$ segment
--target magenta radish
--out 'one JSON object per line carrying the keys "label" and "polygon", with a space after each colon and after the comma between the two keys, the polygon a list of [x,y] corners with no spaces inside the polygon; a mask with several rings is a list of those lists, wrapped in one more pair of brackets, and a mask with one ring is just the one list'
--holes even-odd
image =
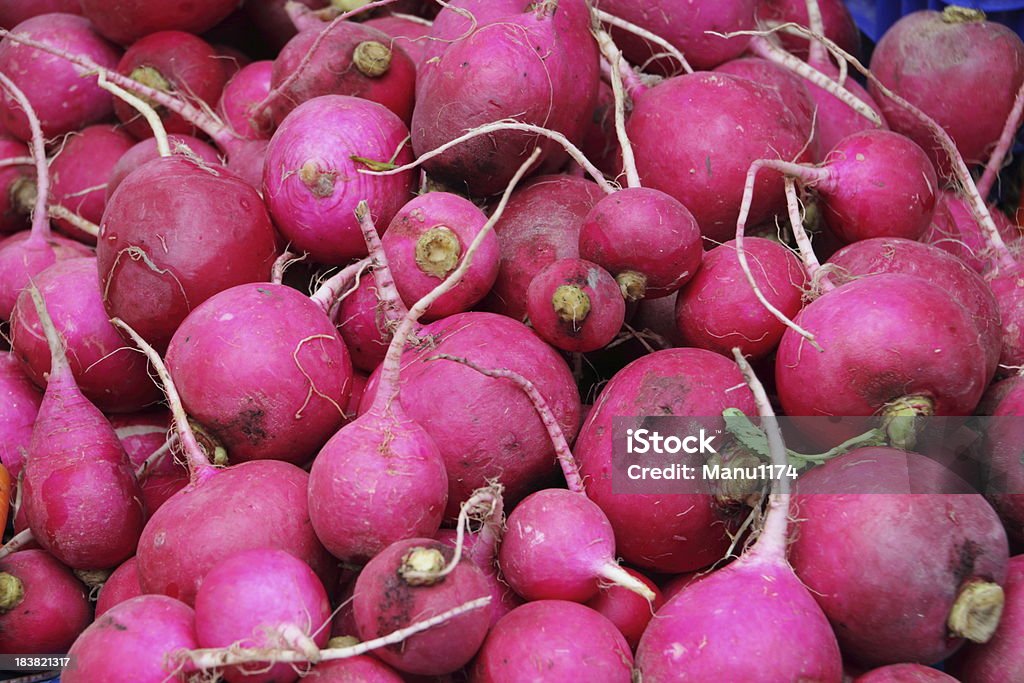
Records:
{"label": "magenta radish", "polygon": [[[35,48],[16,43],[6,36],[0,44],[0,70],[15,82],[25,93],[39,117],[44,136],[52,138],[102,120],[110,115],[112,108],[111,97],[94,83],[81,78],[79,69],[60,57],[42,53]],[[34,17],[14,27],[12,32],[89,59],[107,68],[115,68],[120,52],[98,35],[91,24],[84,18],[70,14],[58,13]],[[31,140],[32,132],[26,116],[10,94],[5,94],[0,102],[0,119],[11,134],[22,140]]]}
{"label": "magenta radish", "polygon": [[228,81],[222,91],[217,107],[221,116],[232,130],[242,137],[256,139],[266,137],[265,132],[253,122],[253,106],[263,100],[271,90],[271,77],[273,62],[269,60],[264,60],[245,65]]}
{"label": "magenta radish", "polygon": [[[34,202],[34,184],[30,174],[32,163],[27,146],[22,142],[3,134],[0,138],[0,159],[5,164],[0,170],[0,234],[17,232],[28,227],[28,215]],[[28,163],[15,163],[20,159]]]}
{"label": "magenta radish", "polygon": [[[246,648],[274,647],[286,643],[293,646],[317,649],[326,645],[330,635],[328,627],[331,611],[327,593],[317,576],[306,563],[281,550],[254,549],[231,556],[209,572],[195,599],[195,624],[198,643],[203,649],[236,646]],[[257,674],[249,673],[256,667],[229,668],[221,673],[227,681],[295,681],[299,675],[287,664],[281,664]]]}
{"label": "magenta radish", "polygon": [[[161,395],[148,374],[145,359],[126,347],[118,331],[109,321],[104,308],[95,258],[77,258],[56,263],[35,277],[34,282],[45,302],[65,346],[69,364],[77,385],[83,396],[100,410],[119,413],[136,411],[157,401]],[[13,352],[19,357],[28,376],[41,388],[45,388],[51,369],[51,355],[43,328],[28,290],[23,290],[12,313],[10,332]]]}
{"label": "magenta radish", "polygon": [[137,560],[133,557],[125,561],[113,571],[103,584],[96,601],[95,613],[96,619],[114,606],[143,594],[138,577]]}
{"label": "magenta radish", "polygon": [[43,550],[24,550],[0,559],[0,652],[10,654],[52,654],[65,652],[91,621],[91,610],[87,592],[82,584],[67,567]]}
{"label": "magenta radish", "polygon": [[919,664],[909,663],[891,665],[875,669],[854,679],[852,683],[959,683],[957,679],[936,669]]}
{"label": "magenta radish", "polygon": [[531,325],[540,337],[557,348],[568,351],[585,352],[602,348],[615,338],[622,326],[626,309],[619,283],[606,271],[596,264],[582,259],[561,259],[547,266],[534,277],[527,292],[527,312]]}
{"label": "magenta radish", "polygon": [[173,0],[155,5],[141,0],[123,0],[114,7],[102,0],[82,0],[82,14],[89,19],[99,32],[112,41],[122,44],[131,44],[144,37],[162,31],[173,30],[198,34],[210,29],[231,13],[236,7],[234,0],[210,0],[199,4],[183,0]]}
{"label": "magenta radish", "polygon": [[1010,385],[1003,389],[1004,393],[991,412],[992,417],[985,432],[985,444],[988,450],[986,489],[984,493],[999,514],[1010,538],[1017,543],[1024,542],[1024,463],[1021,459],[1024,433],[1024,386],[1018,377],[1001,383]]}
{"label": "magenta radish", "polygon": [[342,300],[339,306],[337,318],[339,332],[351,355],[353,365],[362,372],[371,373],[383,361],[391,337],[386,318],[382,311],[376,285],[373,278],[367,274],[362,275],[354,291]]}
{"label": "magenta radish", "polygon": [[[106,190],[106,200],[108,201],[122,181],[133,171],[149,161],[158,158],[160,154],[156,140],[150,137],[135,144],[120,157],[113,169]],[[219,152],[213,147],[207,143],[188,135],[168,135],[168,142],[172,153],[186,155],[190,153],[196,156],[208,165],[217,165],[222,163]]]}
{"label": "magenta radish", "polygon": [[[427,294],[456,268],[469,245],[487,222],[487,216],[472,203],[460,196],[444,192],[431,192],[416,197],[401,208],[384,231],[381,241],[390,264],[398,292],[405,303],[411,305]],[[497,277],[499,260],[499,247],[497,237],[490,233],[475,254],[473,263],[457,287],[434,303],[424,315],[424,319],[431,320],[467,310],[479,301],[492,287]]]}
{"label": "magenta radish", "polygon": [[391,42],[386,44],[393,50],[396,46],[405,52],[417,66],[423,61],[423,57],[426,53],[427,35],[431,34],[432,26],[429,22],[420,20],[410,15],[393,15],[389,14],[367,20],[364,25],[379,30],[391,37]]}
{"label": "magenta radish", "polygon": [[579,678],[596,683],[628,683],[631,679],[633,657],[625,640],[612,622],[592,609],[573,602],[558,600],[539,600],[518,607],[500,620],[488,635],[472,668],[472,680],[476,683],[499,683],[503,681],[529,680],[541,675],[552,680],[569,680]]}
{"label": "magenta radish", "polygon": [[[105,306],[110,315],[120,317],[158,348],[165,348],[176,328],[191,310],[217,292],[242,283],[268,281],[277,246],[277,236],[261,198],[254,188],[221,168],[208,167],[177,155],[150,161],[127,176],[109,200],[102,221],[103,239],[99,241],[97,253]],[[208,229],[209,218],[215,217],[217,231]]]}
{"label": "magenta radish", "polygon": [[422,66],[429,63],[434,64],[452,43],[466,37],[476,29],[522,11],[523,5],[515,0],[455,0],[440,10],[431,25],[428,39],[424,41],[424,54],[417,64]]}
{"label": "magenta radish", "polygon": [[[706,349],[730,356],[732,347],[739,347],[744,354],[754,360],[765,358],[777,347],[786,327],[758,302],[746,280],[739,261],[735,241],[729,241],[708,251],[696,276],[680,290],[676,298],[675,321],[683,345]],[[760,238],[745,238],[744,248],[757,284],[771,304],[788,317],[794,317],[802,307],[807,278],[799,260],[779,243]]]}
{"label": "magenta radish", "polygon": [[74,666],[62,671],[61,678],[69,683],[86,683],[103,680],[133,681],[139,683],[165,683],[170,680],[184,680],[177,665],[171,658],[175,652],[197,647],[193,610],[181,602],[162,595],[143,595],[118,604],[96,619],[76,640],[68,654],[74,658]]}
{"label": "magenta radish", "polygon": [[416,65],[401,47],[393,47],[391,37],[381,30],[359,23],[344,21],[325,27],[315,27],[301,31],[284,46],[274,61],[270,94],[259,102],[254,112],[260,125],[265,122],[279,125],[295,107],[313,98],[324,95],[354,96],[383,105],[408,125],[412,116],[416,77]]}
{"label": "magenta radish", "polygon": [[24,469],[24,492],[28,523],[37,542],[61,561],[75,569],[102,569],[116,566],[133,554],[143,526],[143,512],[139,487],[127,456],[110,424],[99,410],[83,396],[76,383],[60,337],[48,313],[41,293],[33,286],[27,290],[36,309],[52,358],[46,389],[35,424]]}
{"label": "magenta radish", "polygon": [[[727,514],[717,507],[712,494],[681,494],[669,496],[650,494],[615,494],[612,490],[613,455],[611,434],[613,417],[626,416],[625,428],[642,426],[645,415],[719,416],[725,408],[735,407],[749,414],[755,410],[751,394],[744,388],[735,389],[743,380],[735,364],[717,354],[700,349],[670,349],[653,353],[631,363],[617,373],[602,391],[575,444],[575,453],[587,485],[587,494],[604,511],[615,530],[618,554],[632,565],[665,573],[675,573],[703,568],[721,558],[728,547]],[[705,420],[701,426],[713,429],[713,423]]]}
{"label": "magenta radish", "polygon": [[25,374],[16,358],[8,353],[0,353],[0,462],[14,480],[18,479],[29,445],[34,424],[43,395]]}
{"label": "magenta radish", "polygon": [[81,14],[80,0],[12,0],[0,8],[0,27],[10,28],[26,20],[42,14],[58,13]]}
{"label": "magenta radish", "polygon": [[651,580],[634,570],[625,567],[625,571],[644,584],[655,596],[650,602],[638,594],[621,586],[615,585],[602,588],[597,595],[584,604],[602,615],[612,622],[624,637],[631,649],[635,650],[644,631],[654,615],[666,601],[664,595]]}
{"label": "magenta radish", "polygon": [[793,568],[831,621],[844,653],[851,661],[867,667],[910,661],[935,663],[953,653],[966,640],[988,642],[996,628],[1004,601],[1002,585],[1006,575],[1008,556],[1007,536],[992,508],[961,479],[925,456],[889,448],[862,448],[835,458],[801,476],[793,511],[799,521],[790,552]]}
{"label": "magenta radish", "polygon": [[[846,3],[841,0],[817,0],[823,23],[823,35],[837,44],[847,52],[856,55],[860,52],[861,37],[857,26]],[[758,20],[767,24],[793,22],[803,26],[809,26],[806,0],[758,0],[756,12]],[[777,34],[784,48],[789,52],[802,58],[808,55],[808,40],[801,36],[790,35],[784,31]]]}
{"label": "magenta radish", "polygon": [[304,680],[313,681],[317,683],[403,683],[404,679],[391,667],[371,655],[362,655],[348,658],[320,663],[312,668]]}
{"label": "magenta radish", "polygon": [[523,295],[538,272],[556,260],[579,257],[578,237],[584,218],[598,199],[604,195],[599,186],[580,177],[561,176],[541,176],[528,181],[513,194],[502,218],[494,227],[500,250],[499,271],[494,286],[484,302],[488,310],[521,320],[526,317],[526,302]]}
{"label": "magenta radish", "polygon": [[[281,285],[263,283],[239,285],[215,294],[193,310],[178,327],[167,348],[166,363],[188,414],[225,448],[232,462],[272,458],[299,464],[309,461],[344,421],[343,406],[348,397],[353,369],[344,344],[320,307],[298,291]],[[253,363],[253,353],[259,353],[259,362]]]}
{"label": "magenta radish", "polygon": [[98,125],[88,127],[67,137],[50,163],[51,184],[50,193],[51,213],[59,206],[61,213],[54,216],[55,227],[68,235],[88,244],[95,244],[96,236],[83,231],[73,220],[61,217],[65,210],[93,224],[100,223],[107,196],[107,180],[113,172],[120,159],[136,143],[131,136],[119,129],[109,125]]}
{"label": "magenta radish", "polygon": [[[977,272],[983,273],[987,270],[993,254],[983,232],[973,214],[970,203],[964,198],[947,190],[940,193],[935,213],[930,226],[920,240],[934,245],[954,255]],[[1000,211],[993,208],[990,213],[1003,240],[1008,244],[1021,237],[1021,228]]]}
{"label": "magenta radish", "polygon": [[[654,682],[680,680],[737,680],[763,682],[811,680],[838,683],[842,680],[842,660],[836,638],[824,614],[785,559],[791,501],[789,481],[785,475],[771,478],[769,502],[758,539],[739,559],[688,586],[665,603],[642,636],[636,655],[637,669],[645,681]],[[732,352],[752,392],[768,439],[772,464],[783,473],[788,463],[781,431],[763,388],[737,347]]]}
{"label": "magenta radish", "polygon": [[[994,146],[1012,109],[1015,95],[1024,80],[1024,44],[1013,30],[996,22],[986,21],[983,12],[950,5],[942,12],[927,10],[906,15],[892,26],[881,39],[872,55],[870,68],[880,82],[932,118],[949,133],[962,157],[969,164],[983,162],[990,148]],[[936,144],[931,131],[883,93],[873,80],[868,89],[881,106],[887,121],[894,130],[908,135],[927,152],[943,175],[948,175],[950,164]],[[979,101],[986,104],[981,110],[976,106]]]}
{"label": "magenta radish", "polygon": [[383,177],[366,176],[357,172],[365,166],[352,157],[404,164],[412,159],[410,148],[402,144],[408,132],[398,117],[379,104],[348,96],[326,95],[309,100],[293,110],[271,138],[263,171],[263,193],[268,207],[282,235],[291,242],[292,248],[308,252],[314,261],[337,265],[367,252],[353,213],[358,202],[366,199],[377,224],[386,225],[410,197],[413,180],[411,171]]}
{"label": "magenta radish", "polygon": [[160,411],[138,413],[126,415],[111,415],[109,419],[135,470],[140,486],[144,505],[148,516],[152,515],[168,498],[186,485],[189,480],[188,472],[183,463],[177,462],[171,453],[173,436],[169,436],[172,422],[168,413]]}
{"label": "magenta radish", "polygon": [[[807,135],[800,121],[771,88],[727,74],[697,73],[666,80],[638,98],[626,128],[633,147],[642,184],[672,196],[691,212],[705,238],[721,242],[731,237],[740,208],[747,169],[754,160],[767,157],[797,162],[808,157],[805,147]],[[751,210],[750,222],[759,223],[782,209],[784,200],[782,185],[777,175],[767,174],[759,179],[757,198]],[[690,113],[691,125],[673,128],[666,134],[665,121],[669,114],[684,109]],[[738,126],[745,132],[741,137],[733,135]]]}
{"label": "magenta radish", "polygon": [[[484,573],[468,558],[454,558],[455,551],[436,541],[426,538],[412,538],[393,543],[370,560],[356,580],[353,605],[360,639],[368,640],[407,626],[418,620],[436,615],[467,601],[489,595],[490,590]],[[425,675],[443,675],[460,669],[476,654],[487,633],[490,622],[490,611],[483,609],[465,613],[440,626],[416,635],[397,645],[376,650],[376,656],[403,673]],[[441,579],[422,578],[421,574],[437,574],[447,571]]]}

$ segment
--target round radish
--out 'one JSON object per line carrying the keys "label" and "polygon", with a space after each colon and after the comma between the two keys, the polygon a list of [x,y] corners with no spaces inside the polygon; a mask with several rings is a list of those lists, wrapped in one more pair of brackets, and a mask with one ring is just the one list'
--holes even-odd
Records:
{"label": "round radish", "polygon": [[355,290],[340,303],[337,319],[339,332],[351,355],[353,365],[358,369],[369,374],[384,360],[391,334],[386,331],[386,319],[382,312],[374,279],[367,274],[363,274]]}
{"label": "round radish", "polygon": [[146,412],[126,415],[110,415],[110,421],[135,469],[147,515],[151,516],[168,498],[186,485],[189,481],[188,470],[171,455],[170,419],[168,414],[163,412]]}
{"label": "round radish", "polygon": [[28,450],[33,428],[42,398],[42,394],[26,375],[17,359],[10,353],[0,353],[0,464],[6,468],[12,479],[17,480],[23,465],[24,455]]}
{"label": "round radish", "polygon": [[854,679],[852,683],[958,683],[958,680],[936,669],[919,664],[905,663],[903,664],[896,664],[875,669]]}
{"label": "round radish", "polygon": [[[144,164],[160,156],[155,139],[151,137],[137,143],[124,153],[118,160],[112,171],[106,190],[106,199],[109,200],[119,185],[130,173]],[[223,163],[219,152],[209,144],[189,135],[168,135],[168,141],[173,153],[185,155],[191,154],[196,156],[208,165],[217,165]]]}
{"label": "round radish", "polygon": [[666,601],[664,595],[651,580],[635,570],[625,568],[626,572],[644,584],[655,596],[650,602],[635,592],[619,585],[614,585],[602,588],[599,593],[584,604],[610,620],[625,638],[631,649],[635,650],[644,631],[654,615]]}
{"label": "round radish", "polygon": [[0,652],[25,655],[62,653],[66,651],[91,621],[91,611],[88,596],[84,587],[67,567],[43,550],[24,550],[10,555],[0,561]]}
{"label": "round radish", "polygon": [[527,311],[532,327],[542,339],[562,350],[584,352],[596,350],[610,343],[622,327],[626,309],[619,283],[605,270],[596,264],[582,259],[561,259],[547,266],[534,277],[527,292]]}
{"label": "round radish", "polygon": [[57,13],[80,14],[81,10],[80,0],[11,0],[0,7],[0,27],[10,28],[26,20],[41,14]]}
{"label": "round radish", "polygon": [[313,667],[303,680],[318,683],[404,683],[404,679],[391,667],[371,655],[361,655],[344,659],[323,662]]}
{"label": "round radish", "polygon": [[271,74],[274,63],[268,60],[254,62],[243,67],[225,84],[217,106],[219,112],[233,131],[244,138],[259,139],[266,137],[265,132],[254,121],[253,107],[267,96],[271,88]]}
{"label": "round radish", "polygon": [[50,235],[46,237],[34,237],[27,231],[22,231],[0,242],[0,320],[9,320],[20,292],[28,285],[31,279],[56,262],[84,257],[93,256],[91,250],[79,242],[56,235]]}
{"label": "round radish", "polygon": [[412,60],[415,65],[419,65],[423,61],[423,57],[426,52],[427,39],[424,37],[431,33],[432,26],[428,23],[415,20],[407,16],[398,16],[390,14],[366,20],[363,25],[382,31],[393,39],[387,44],[393,51],[396,46],[405,52]]}
{"label": "round radish", "polygon": [[138,577],[137,561],[134,556],[125,561],[108,577],[99,593],[96,603],[95,614],[97,618],[114,606],[143,594]]}
{"label": "round radish", "polygon": [[208,0],[198,3],[187,0],[172,0],[155,4],[144,0],[120,0],[115,6],[104,0],[82,0],[82,13],[95,25],[97,30],[109,39],[122,44],[130,44],[145,36],[162,31],[174,30],[198,34],[210,29],[231,13],[237,6],[236,0]]}
{"label": "round radish", "polygon": [[[992,253],[969,204],[965,199],[945,189],[940,194],[932,222],[920,240],[932,244],[954,255],[977,272],[982,273],[988,269]],[[1000,211],[994,209],[991,214],[1004,241],[1008,244],[1021,237],[1021,228]]]}
{"label": "round radish", "polygon": [[1020,460],[1024,452],[1024,420],[1024,385],[1019,377],[1001,384],[1010,384],[1004,390],[1004,394],[991,411],[992,417],[985,432],[988,457],[985,464],[988,470],[985,494],[1001,517],[1010,538],[1016,542],[1024,542],[1024,487],[1024,461]]}

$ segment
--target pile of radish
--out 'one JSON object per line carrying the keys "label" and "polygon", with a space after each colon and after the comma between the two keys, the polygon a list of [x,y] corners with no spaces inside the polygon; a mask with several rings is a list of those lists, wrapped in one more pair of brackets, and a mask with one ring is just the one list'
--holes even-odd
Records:
{"label": "pile of radish", "polygon": [[[172,0],[10,0],[0,3],[0,655],[67,655],[63,682],[472,682],[1024,683],[1024,228],[1015,220],[1022,174],[1011,156],[1024,115],[1024,40],[980,11],[951,5],[904,15],[874,45],[859,33],[844,0]],[[672,454],[676,481],[625,443],[668,426],[715,444]]]}

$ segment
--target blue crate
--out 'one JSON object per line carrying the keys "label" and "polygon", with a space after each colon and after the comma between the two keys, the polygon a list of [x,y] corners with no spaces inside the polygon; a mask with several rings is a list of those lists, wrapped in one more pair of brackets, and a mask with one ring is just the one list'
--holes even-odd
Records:
{"label": "blue crate", "polygon": [[989,20],[1006,24],[1024,38],[1024,0],[962,0],[958,2],[945,2],[938,0],[847,0],[847,5],[857,25],[867,37],[876,42],[892,24],[906,14],[925,9],[941,10],[952,3],[985,11]]}

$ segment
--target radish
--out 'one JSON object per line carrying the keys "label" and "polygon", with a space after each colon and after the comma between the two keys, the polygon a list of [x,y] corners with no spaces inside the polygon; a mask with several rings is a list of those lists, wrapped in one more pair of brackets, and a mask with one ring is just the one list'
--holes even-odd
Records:
{"label": "radish", "polygon": [[12,27],[26,20],[42,14],[57,13],[77,14],[81,13],[80,0],[12,0],[0,7],[0,27]]}
{"label": "radish", "polygon": [[1006,534],[992,508],[964,482],[946,468],[922,455],[889,448],[861,448],[833,459],[801,476],[793,509],[799,523],[789,555],[794,568],[830,620],[846,657],[867,667],[903,662],[936,663],[953,653],[966,640],[988,642],[997,627],[1004,600],[1002,585],[1006,575],[1008,555]]}
{"label": "radish", "polygon": [[43,395],[24,373],[17,359],[10,353],[0,353],[0,465],[3,465],[14,480],[18,479],[30,441],[33,427]]}
{"label": "radish", "polygon": [[472,680],[476,683],[498,683],[504,681],[536,680],[539,675],[548,680],[571,680],[577,678],[595,683],[628,683],[631,679],[633,658],[625,639],[608,619],[588,607],[563,600],[538,600],[516,608],[497,623],[488,635],[472,668]]}
{"label": "radish", "polygon": [[[984,273],[988,268],[989,262],[994,256],[968,201],[945,189],[940,195],[932,222],[925,234],[921,237],[921,241],[934,245],[954,255],[978,273]],[[1021,237],[1021,228],[1000,211],[993,209],[990,213],[1003,240],[1009,244]]]}
{"label": "radish", "polygon": [[148,516],[152,515],[168,498],[186,485],[189,479],[187,469],[171,455],[172,442],[176,437],[168,437],[171,425],[170,414],[162,411],[110,416],[110,421],[135,470],[140,485],[143,502]]}
{"label": "radish", "polygon": [[365,21],[363,25],[382,31],[393,39],[387,45],[394,51],[396,45],[409,56],[415,65],[422,63],[426,50],[427,41],[425,37],[431,34],[432,24],[411,15],[404,15],[388,14]]}
{"label": "radish", "polygon": [[635,650],[644,631],[654,615],[665,602],[665,596],[649,578],[634,570],[625,567],[626,572],[644,584],[654,595],[653,600],[649,601],[633,591],[618,585],[603,587],[598,594],[584,604],[601,614],[612,622],[624,637],[631,650]]}
{"label": "radish", "polygon": [[454,0],[441,8],[431,25],[427,40],[423,43],[423,57],[417,62],[421,66],[436,63],[443,53],[454,43],[469,36],[476,29],[522,11],[524,5],[516,0]]}
{"label": "radish", "polygon": [[994,406],[985,434],[987,477],[984,493],[999,514],[1010,538],[1017,543],[1024,542],[1024,487],[1024,464],[1021,460],[1024,425],[1020,419],[1024,414],[1024,385],[1018,377],[1003,383],[1010,385],[1003,389],[1004,394]]}
{"label": "radish", "polygon": [[198,34],[210,29],[231,13],[236,7],[235,0],[209,0],[198,4],[187,0],[174,0],[156,5],[140,0],[121,0],[115,7],[102,0],[82,0],[82,14],[91,21],[98,31],[111,40],[121,44],[133,43],[139,39],[157,32],[174,30]]}
{"label": "radish", "polygon": [[[846,3],[841,0],[817,0],[822,18],[823,30],[819,31],[849,53],[856,55],[860,52],[861,38],[860,33]],[[806,0],[758,0],[756,14],[759,21],[770,27],[776,24],[791,22],[810,27]],[[806,59],[809,48],[807,39],[801,36],[790,35],[784,31],[777,34],[787,52]]]}
{"label": "radish", "polygon": [[3,133],[0,137],[0,160],[4,164],[0,171],[0,234],[17,232],[28,227],[28,217],[35,199],[35,188],[30,173],[33,162],[26,144]]}
{"label": "radish", "polygon": [[[942,12],[927,10],[906,15],[890,27],[873,52],[870,67],[878,81],[931,117],[948,132],[967,164],[983,162],[989,150],[996,142],[1013,106],[1015,94],[1024,82],[1024,44],[1013,30],[999,23],[986,21],[983,12],[950,5]],[[908,135],[928,153],[944,176],[949,176],[950,164],[936,145],[931,131],[918,119],[884,95],[878,83],[871,81],[868,89],[882,107],[886,119],[895,131]]]}
{"label": "radish", "polygon": [[936,669],[919,664],[907,663],[891,665],[875,669],[854,679],[852,683],[958,683],[956,679]]}
{"label": "radish", "polygon": [[353,364],[358,370],[370,373],[383,361],[391,337],[388,318],[383,312],[374,278],[364,274],[359,280],[353,291],[340,302],[337,316],[339,332],[351,355]]}
{"label": "radish", "polygon": [[[277,237],[263,202],[254,188],[223,169],[176,155],[152,160],[128,175],[109,199],[102,221],[103,238],[96,247],[104,301],[108,314],[122,318],[159,349],[165,349],[175,329],[192,309],[216,293],[245,282],[267,282],[277,248]],[[208,228],[210,217],[215,217],[216,231]]]}
{"label": "radish", "polygon": [[[316,651],[328,643],[331,610],[327,593],[314,572],[302,561],[282,550],[254,549],[231,556],[209,572],[196,597],[195,608],[195,624],[198,643],[202,648],[235,647],[251,648],[270,647],[283,643]],[[298,680],[299,675],[287,663],[269,667],[265,666],[230,668],[221,673],[227,681],[272,681],[282,683]]]}
{"label": "radish", "polygon": [[[55,226],[66,234],[88,244],[95,244],[97,235],[83,230],[75,216],[94,225],[99,223],[106,202],[107,180],[113,172],[119,160],[134,144],[134,140],[126,133],[117,128],[107,125],[97,125],[85,128],[79,132],[68,136],[50,163],[51,184],[50,212],[54,213]],[[63,217],[69,211],[73,216]]]}
{"label": "radish", "polygon": [[403,683],[404,679],[391,667],[370,655],[362,655],[353,657],[321,663],[312,668],[304,680],[313,681],[317,683]]}
{"label": "radish", "polygon": [[143,526],[143,511],[140,491],[128,458],[113,429],[99,410],[83,396],[77,386],[63,346],[63,341],[56,329],[39,290],[32,285],[28,290],[52,355],[47,385],[35,424],[24,469],[24,495],[29,525],[37,543],[73,569],[102,569],[116,566],[133,554]]}
{"label": "radish", "polygon": [[557,348],[567,351],[584,352],[597,350],[612,341],[623,325],[626,308],[618,283],[609,273],[595,263],[581,259],[561,259],[547,266],[536,275],[527,291],[527,312],[532,326],[540,337]]}
{"label": "radish", "polygon": [[177,665],[169,657],[177,651],[196,647],[196,640],[193,609],[181,602],[162,595],[142,595],[115,606],[96,619],[77,639],[68,654],[73,658],[71,666],[61,672],[62,683],[90,683],[94,681],[132,681],[136,683],[165,683],[170,680],[184,680]]}
{"label": "radish", "polygon": [[[275,54],[298,32],[285,7],[289,0],[249,0],[242,5],[241,10],[256,30],[257,37]],[[316,9],[330,5],[327,0],[297,0],[301,5]]]}
{"label": "radish", "polygon": [[254,123],[252,108],[266,97],[271,89],[271,75],[274,63],[270,59],[251,63],[241,68],[226,84],[221,93],[217,106],[218,112],[232,130],[242,137],[256,139],[266,137],[265,132]]}
{"label": "radish", "polygon": [[193,310],[173,334],[164,358],[188,414],[225,448],[232,462],[272,458],[299,464],[307,463],[341,425],[344,418],[343,407],[350,390],[352,371],[350,358],[332,323],[317,304],[294,289],[281,285],[261,283],[239,285],[213,295]]}
{"label": "radish", "polygon": [[[65,345],[69,364],[77,385],[85,399],[101,410],[108,412],[133,412],[159,400],[160,393],[148,375],[145,359],[126,347],[117,330],[109,321],[103,306],[96,259],[91,257],[59,261],[35,277],[34,283],[45,301],[51,317]],[[47,377],[51,371],[51,355],[46,336],[28,290],[23,290],[12,313],[10,332],[13,352],[19,357],[28,376],[41,388],[47,387]]]}
{"label": "radish", "polygon": [[10,654],[50,654],[66,652],[73,642],[91,621],[91,610],[86,590],[70,570],[44,550],[24,550],[0,559],[0,652]]}
{"label": "radish", "polygon": [[344,263],[347,259],[365,254],[365,247],[353,213],[358,202],[366,199],[377,224],[386,225],[408,199],[414,179],[410,171],[392,177],[366,178],[356,170],[363,165],[352,158],[392,160],[399,164],[412,160],[411,151],[401,143],[408,133],[399,118],[379,104],[348,96],[326,95],[309,100],[293,110],[271,138],[263,171],[263,192],[267,206],[283,236],[297,249],[307,251],[314,261],[330,264]]}
{"label": "radish", "polygon": [[[161,156],[155,139],[148,138],[136,143],[119,158],[111,174],[106,190],[106,200],[108,201],[122,181],[133,171],[148,162]],[[167,139],[172,153],[187,155],[191,153],[208,165],[216,165],[222,162],[220,155],[215,148],[199,139],[188,135],[169,135]]]}
{"label": "radish", "polygon": [[[737,253],[736,242],[729,241],[708,251],[696,276],[680,290],[676,299],[674,322],[682,345],[706,349],[727,356],[735,345],[754,361],[767,357],[778,346],[786,327],[762,306],[747,283]],[[799,260],[779,243],[762,238],[745,238],[744,250],[753,264],[752,271],[759,287],[774,306],[789,318],[795,316],[802,307],[807,278]]]}
{"label": "radish", "polygon": [[99,593],[96,603],[95,613],[96,619],[114,606],[143,594],[138,577],[137,561],[134,556],[125,561],[108,577]]}
{"label": "radish", "polygon": [[302,30],[284,46],[274,61],[270,93],[253,109],[259,123],[270,122],[278,126],[290,112],[300,104],[321,95],[339,95],[354,96],[381,104],[408,125],[412,116],[416,77],[416,65],[401,47],[393,48],[389,34],[370,26],[349,21],[342,21]]}
{"label": "radish", "polygon": [[[702,568],[721,558],[728,547],[726,516],[716,505],[711,494],[679,494],[670,496],[650,494],[615,494],[612,489],[613,456],[611,435],[613,418],[620,416],[623,428],[639,428],[647,415],[720,416],[725,408],[734,407],[748,413],[755,410],[751,394],[743,388],[736,389],[742,380],[735,365],[718,354],[699,349],[670,349],[653,353],[631,363],[617,373],[602,391],[576,441],[575,452],[582,475],[587,483],[587,494],[604,511],[615,530],[618,554],[632,565],[660,572],[674,573]],[[715,422],[704,417],[700,426],[713,431]]]}
{"label": "radish", "polygon": [[955,655],[948,669],[963,681],[982,683],[1017,680],[1024,674],[1024,633],[1022,627],[1024,623],[1024,556],[1019,555],[1010,559],[1005,586],[1006,602],[999,626],[991,640],[984,644],[969,643]]}
{"label": "radish", "polygon": [[[44,137],[52,138],[102,120],[110,115],[112,104],[109,96],[93,83],[83,80],[77,67],[60,58],[43,54],[35,48],[16,43],[5,36],[0,45],[0,70],[24,91],[39,117]],[[17,34],[89,59],[107,68],[115,68],[120,52],[100,37],[86,19],[70,14],[57,13],[33,17],[11,29]],[[32,138],[31,126],[21,105],[16,104],[16,99],[7,92],[0,101],[0,119],[8,131],[16,137],[26,141]]]}
{"label": "radish", "polygon": [[[396,287],[404,302],[411,305],[427,294],[456,269],[467,248],[488,221],[486,215],[472,203],[460,196],[445,192],[429,192],[413,199],[402,207],[391,221],[381,238],[381,243],[391,265]],[[467,310],[478,302],[493,286],[498,273],[499,247],[497,238],[489,233],[475,254],[473,263],[457,287],[436,301],[424,314],[424,320],[431,320]]]}

